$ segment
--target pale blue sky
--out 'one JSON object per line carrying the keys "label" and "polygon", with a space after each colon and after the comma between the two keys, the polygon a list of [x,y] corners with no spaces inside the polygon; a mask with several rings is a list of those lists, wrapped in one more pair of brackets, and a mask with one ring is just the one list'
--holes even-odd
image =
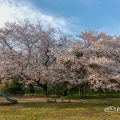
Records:
{"label": "pale blue sky", "polygon": [[31,21],[35,21],[39,20],[43,22],[41,23],[44,24],[48,23],[57,28],[60,28],[62,32],[69,33],[78,34],[82,31],[89,30],[101,31],[106,32],[110,34],[120,34],[120,0],[0,0],[0,25],[8,21],[18,19],[23,19],[27,18],[31,20]]}
{"label": "pale blue sky", "polygon": [[90,30],[104,31],[107,32],[114,34],[116,34],[120,33],[120,0],[30,0],[35,6],[43,12],[47,14],[52,15],[58,17],[62,17],[71,24],[72,24],[71,29],[73,29],[74,32],[79,33],[79,31]]}

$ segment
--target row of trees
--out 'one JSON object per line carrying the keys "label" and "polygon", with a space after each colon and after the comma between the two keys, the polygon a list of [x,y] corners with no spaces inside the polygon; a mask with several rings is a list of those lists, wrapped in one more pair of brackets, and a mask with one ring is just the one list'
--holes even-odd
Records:
{"label": "row of trees", "polygon": [[120,89],[120,53],[119,55],[120,49],[120,36],[111,36],[101,32],[100,33],[91,31],[84,32],[79,35],[78,38],[73,38],[65,35],[61,35],[55,32],[56,30],[50,27],[46,27],[42,26],[40,22],[33,24],[28,21],[17,23],[7,23],[4,27],[0,28],[0,78],[1,86],[11,81],[15,78],[19,79],[21,83],[30,87],[33,88],[36,86],[41,86],[47,96],[48,92],[52,89],[54,85],[59,84],[63,84],[67,87],[64,90],[64,94],[67,94],[71,89],[76,88],[80,90],[81,86],[83,89],[87,86],[96,91],[99,90],[110,90],[119,91]]}

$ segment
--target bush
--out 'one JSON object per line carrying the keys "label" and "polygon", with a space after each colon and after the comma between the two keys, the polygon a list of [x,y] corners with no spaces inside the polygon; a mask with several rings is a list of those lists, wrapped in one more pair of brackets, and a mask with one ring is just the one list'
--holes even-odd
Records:
{"label": "bush", "polygon": [[6,85],[3,86],[1,91],[3,92],[11,95],[24,94],[24,87],[20,82],[18,79],[15,79],[10,82],[4,84]]}
{"label": "bush", "polygon": [[39,93],[35,94],[37,93],[25,93],[24,96],[31,97],[43,97],[46,96],[41,93],[37,94]]}
{"label": "bush", "polygon": [[78,94],[74,94],[70,95],[64,96],[64,98],[71,99],[80,99],[80,95]]}

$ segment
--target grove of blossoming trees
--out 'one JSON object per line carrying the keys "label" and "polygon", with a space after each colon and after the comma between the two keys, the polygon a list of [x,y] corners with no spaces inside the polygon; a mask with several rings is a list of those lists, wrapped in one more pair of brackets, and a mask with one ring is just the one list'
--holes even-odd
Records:
{"label": "grove of blossoming trees", "polygon": [[47,96],[50,89],[51,91],[53,84],[60,84],[65,83],[66,87],[63,92],[66,94],[73,88],[78,88],[88,86],[95,91],[100,90],[120,91],[120,36],[111,36],[101,32],[100,33],[92,31],[89,31],[81,33],[77,40],[73,38],[70,38],[64,35],[60,36],[59,33],[55,34],[56,30],[50,27],[46,27],[42,26],[40,22],[33,24],[26,20],[26,21],[18,23],[7,23],[5,26],[0,28],[0,84],[2,85],[7,82],[11,82],[14,77],[18,76],[22,83],[30,87],[34,88],[36,85],[41,87]]}

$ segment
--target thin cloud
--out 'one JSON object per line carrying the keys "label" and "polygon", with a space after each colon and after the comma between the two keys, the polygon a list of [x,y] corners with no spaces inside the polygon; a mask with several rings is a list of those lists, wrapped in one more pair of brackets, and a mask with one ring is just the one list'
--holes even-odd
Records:
{"label": "thin cloud", "polygon": [[70,24],[63,18],[58,18],[54,16],[48,15],[43,13],[39,10],[35,8],[36,7],[32,5],[29,1],[25,0],[20,0],[19,2],[16,0],[0,0],[0,24],[1,26],[5,24],[6,22],[10,22],[23,20],[27,18],[28,19],[33,22],[42,21],[40,22],[44,25],[50,25],[56,28],[58,28],[64,32],[69,32],[69,28],[68,27]]}

